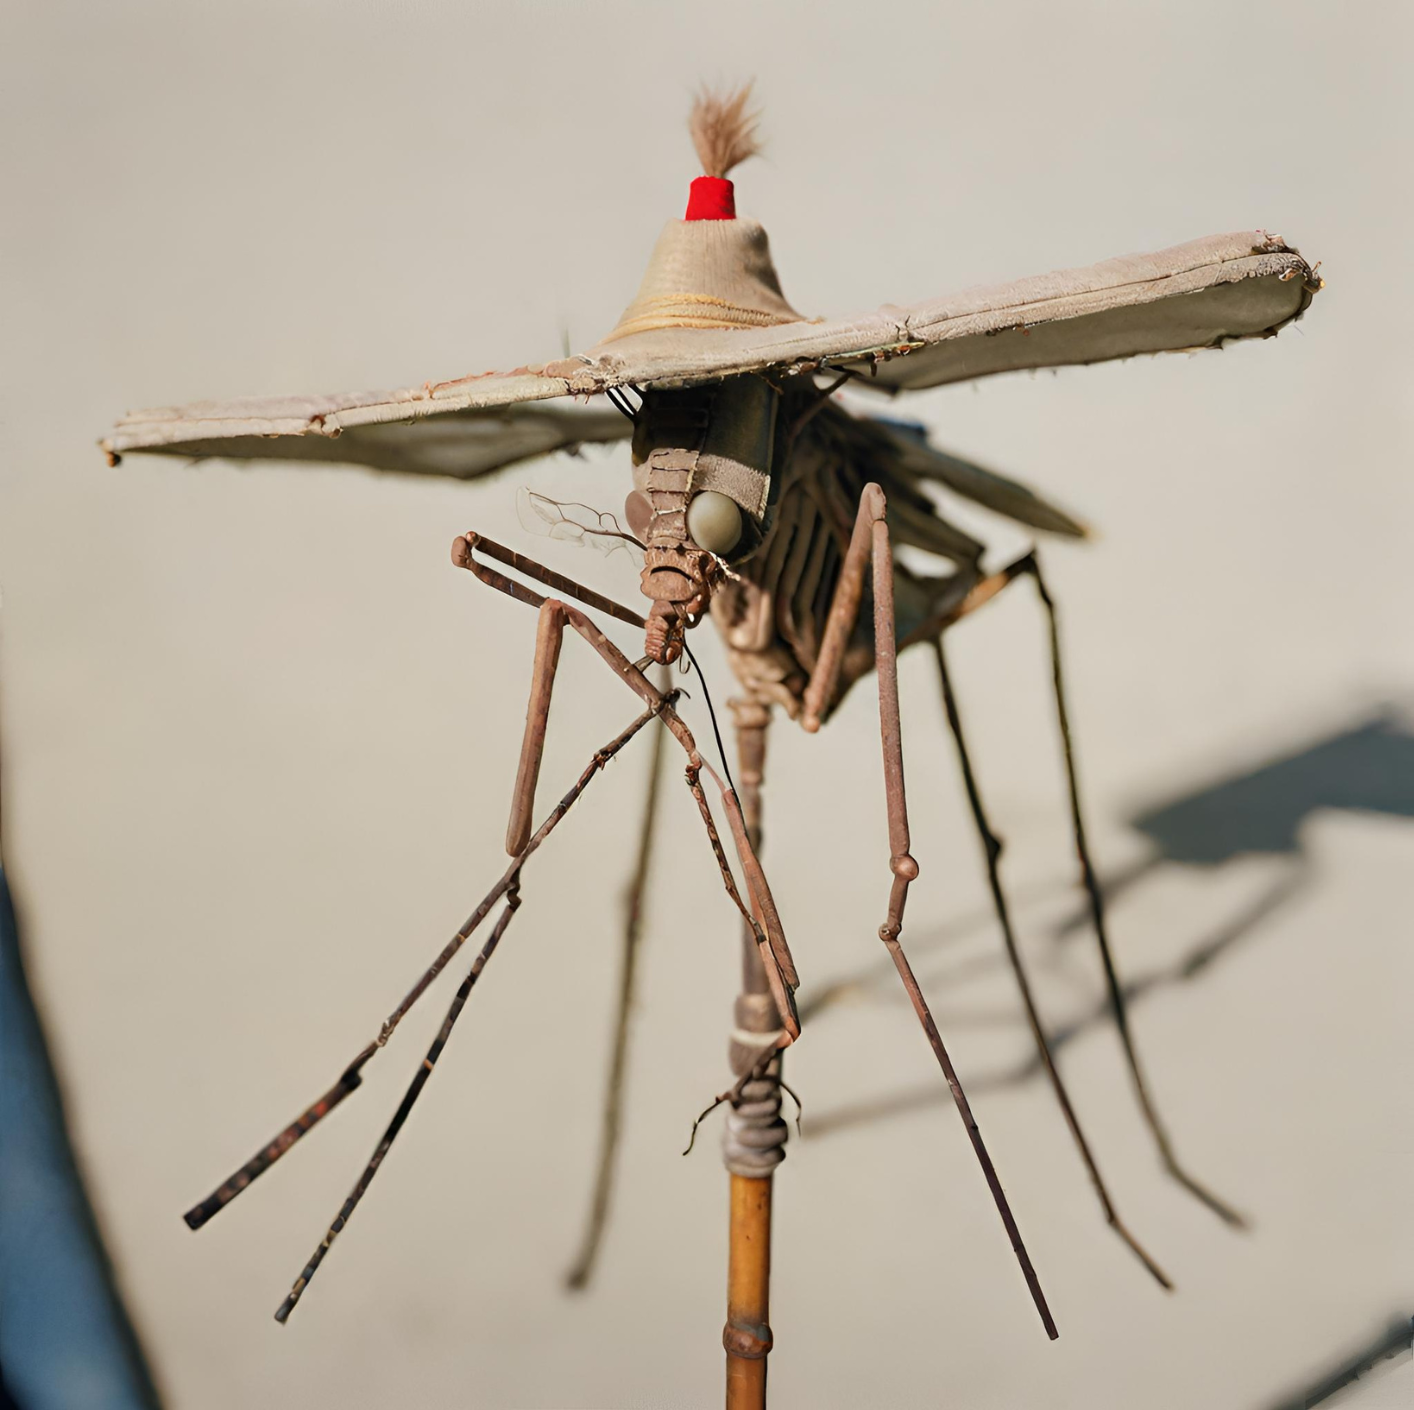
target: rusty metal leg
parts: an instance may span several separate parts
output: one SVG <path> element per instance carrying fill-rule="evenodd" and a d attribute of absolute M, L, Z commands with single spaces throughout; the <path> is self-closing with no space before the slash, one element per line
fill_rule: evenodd
<path fill-rule="evenodd" d="M 865 568 L 872 564 L 874 647 L 892 878 L 886 920 L 878 932 L 890 955 L 949 1088 L 1047 1335 L 1054 1340 L 1058 1333 L 1002 1186 L 953 1065 L 900 941 L 909 886 L 920 872 L 911 854 L 898 694 L 896 622 L 894 608 L 894 562 L 886 518 L 887 502 L 878 484 L 864 487 L 851 540 L 831 606 L 817 664 L 804 696 L 803 723 L 807 731 L 818 727 L 833 700 L 843 652 L 861 608 Z"/>
<path fill-rule="evenodd" d="M 1106 1220 L 1165 1290 L 1172 1290 L 1171 1280 L 1121 1220 L 1051 1050 L 1012 925 L 1010 910 L 1001 880 L 1000 863 L 1003 845 L 989 821 L 968 747 L 941 635 L 933 643 L 945 712 L 953 738 L 972 815 L 983 849 L 996 918 L 1040 1061 L 1045 1069 L 1067 1125 L 1092 1182 Z"/>
<path fill-rule="evenodd" d="M 1106 979 L 1113 1015 L 1138 1103 L 1166 1169 L 1174 1179 L 1227 1224 L 1239 1229 L 1248 1227 L 1246 1218 L 1191 1174 L 1179 1160 L 1146 1079 L 1128 1017 L 1127 1007 L 1107 931 L 1104 899 L 1088 848 L 1073 740 L 1070 725 L 1060 640 L 1059 614 L 1034 551 L 1019 563 L 1022 570 L 1030 573 L 1046 614 L 1054 699 L 1066 773 L 1074 842 L 1083 885 L 1089 899 L 1092 925 Z"/>
<path fill-rule="evenodd" d="M 533 830 L 533 813 L 536 789 L 545 747 L 549 713 L 566 620 L 564 609 L 558 601 L 548 600 L 541 604 L 525 731 L 506 838 L 506 850 L 513 858 L 523 850 Z"/>
<path fill-rule="evenodd" d="M 727 1321 L 722 1335 L 726 1356 L 726 1404 L 729 1410 L 765 1410 L 767 1356 L 773 1344 L 769 1320 L 770 1243 L 773 1172 L 784 1158 L 788 1127 L 781 1117 L 781 1057 L 743 1086 L 727 1119 L 723 1145 L 724 1162 L 730 1174 L 730 1223 Z M 759 1063 L 764 1051 L 782 1039 L 781 1017 L 754 931 L 744 926 L 742 989 L 735 1004 L 730 1063 L 737 1078 L 747 1077 Z M 761 790 L 770 707 L 752 700 L 732 701 L 737 733 L 742 812 L 752 850 L 759 854 L 761 843 Z"/>

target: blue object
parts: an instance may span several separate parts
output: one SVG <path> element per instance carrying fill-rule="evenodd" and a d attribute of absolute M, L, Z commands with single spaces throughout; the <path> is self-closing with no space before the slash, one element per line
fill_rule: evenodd
<path fill-rule="evenodd" d="M 5 874 L 0 868 L 0 1382 L 0 1406 L 28 1410 L 155 1410 L 160 1403 L 148 1367 L 122 1304 L 67 1136 L 60 1091 L 24 972 L 16 919 Z"/>

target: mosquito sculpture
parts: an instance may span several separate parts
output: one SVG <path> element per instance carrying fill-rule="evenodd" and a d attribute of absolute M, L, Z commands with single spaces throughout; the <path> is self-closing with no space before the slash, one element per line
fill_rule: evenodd
<path fill-rule="evenodd" d="M 890 851 L 883 940 L 950 1089 L 1047 1334 L 1057 1333 L 1003 1190 L 901 941 L 907 895 L 920 870 L 911 852 L 896 672 L 897 652 L 921 643 L 934 652 L 1004 941 L 1036 1045 L 1107 1220 L 1165 1288 L 1169 1279 L 1121 1222 L 1051 1054 L 1006 908 L 993 835 L 972 772 L 941 640 L 947 628 L 1022 578 L 1031 580 L 1046 611 L 1075 840 L 1115 1019 L 1138 1100 L 1168 1171 L 1228 1222 L 1240 1218 L 1180 1165 L 1146 1087 L 1104 927 L 1103 904 L 1087 849 L 1065 703 L 1055 611 L 1035 552 L 985 570 L 983 544 L 948 521 L 927 487 L 937 485 L 1041 532 L 1078 536 L 1080 524 L 1022 485 L 934 448 L 915 428 L 849 411 L 834 394 L 848 384 L 894 393 L 1019 369 L 1061 366 L 1270 336 L 1304 312 L 1320 283 L 1296 250 L 1262 231 L 1216 236 L 1162 251 L 845 319 L 805 319 L 785 300 L 761 225 L 736 215 L 730 170 L 758 149 L 746 91 L 697 100 L 689 126 L 706 174 L 693 181 L 686 216 L 664 228 L 638 293 L 610 335 L 584 353 L 534 367 L 464 377 L 398 392 L 199 404 L 128 415 L 103 444 L 113 458 L 138 449 L 198 458 L 309 460 L 471 478 L 550 451 L 630 439 L 633 468 L 623 523 L 600 514 L 587 530 L 616 533 L 642 548 L 644 611 L 624 606 L 472 531 L 454 540 L 452 560 L 482 583 L 534 609 L 539 620 L 525 734 L 509 814 L 506 871 L 334 1085 L 185 1218 L 200 1228 L 358 1087 L 362 1070 L 476 929 L 501 909 L 374 1156 L 275 1316 L 286 1320 L 365 1192 L 428 1078 L 472 989 L 515 915 L 525 867 L 601 768 L 655 720 L 685 753 L 687 781 L 728 895 L 743 919 L 747 963 L 733 1028 L 725 1158 L 733 1183 L 727 1346 L 729 1404 L 764 1404 L 771 1172 L 785 1155 L 779 1054 L 798 1037 L 797 972 L 759 856 L 766 731 L 777 710 L 813 733 L 871 670 L 876 675 Z M 537 814 L 538 783 L 560 650 L 567 630 L 582 639 L 638 700 L 642 713 L 593 758 L 553 810 Z M 710 616 L 723 641 L 740 693 L 732 700 L 742 791 L 715 772 L 676 709 L 677 693 L 648 669 L 691 657 L 689 634 Z M 614 1062 L 592 1223 L 571 1282 L 586 1281 L 607 1207 L 637 912 L 632 904 Z M 597 625 L 596 614 L 642 631 L 642 657 L 633 661 Z M 655 756 L 635 884 L 641 897 L 658 795 Z M 737 883 L 702 777 L 713 785 L 743 880 Z M 911 570 L 895 554 L 905 544 L 940 561 L 936 575 Z"/>

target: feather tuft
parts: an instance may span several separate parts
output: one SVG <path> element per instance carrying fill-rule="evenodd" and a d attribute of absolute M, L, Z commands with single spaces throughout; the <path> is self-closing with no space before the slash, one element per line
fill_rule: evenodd
<path fill-rule="evenodd" d="M 706 175 L 723 178 L 737 165 L 762 151 L 757 132 L 760 112 L 748 110 L 753 85 L 749 82 L 732 92 L 715 92 L 704 88 L 695 98 L 689 118 L 689 128 L 693 143 Z"/>

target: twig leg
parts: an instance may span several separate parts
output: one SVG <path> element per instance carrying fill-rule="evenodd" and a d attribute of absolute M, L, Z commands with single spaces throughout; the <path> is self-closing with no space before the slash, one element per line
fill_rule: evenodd
<path fill-rule="evenodd" d="M 665 730 L 654 731 L 647 790 L 640 827 L 635 867 L 624 898 L 624 918 L 619 985 L 609 1073 L 602 1115 L 599 1154 L 588 1222 L 578 1254 L 564 1281 L 569 1289 L 583 1290 L 591 1279 L 606 1226 L 613 1191 L 622 1117 L 622 1098 L 627 1069 L 629 1035 L 644 907 L 656 835 L 666 735 Z M 659 682 L 666 693 L 666 679 Z"/>
<path fill-rule="evenodd" d="M 519 884 L 521 871 L 585 789 L 613 756 L 645 725 L 671 709 L 673 696 L 660 696 L 655 690 L 646 711 L 627 729 L 597 753 L 583 773 L 499 879 L 383 1023 L 377 1037 L 354 1058 L 333 1087 L 204 1200 L 185 1213 L 185 1220 L 192 1229 L 200 1228 L 292 1148 L 304 1136 L 361 1084 L 361 1070 L 387 1043 L 400 1023 L 508 891 Z"/>
<path fill-rule="evenodd" d="M 517 794 L 533 795 L 540 745 L 536 739 L 549 708 L 549 686 L 558 649 L 549 644 L 569 625 L 587 642 L 623 683 L 656 712 L 687 755 L 686 781 L 697 805 L 727 892 L 754 934 L 781 1020 L 783 1047 L 800 1034 L 793 994 L 798 977 L 768 883 L 757 856 L 735 791 L 722 781 L 698 753 L 692 733 L 665 698 L 584 613 L 566 603 L 545 597 L 479 562 L 474 555 L 478 548 L 497 560 L 619 617 L 642 625 L 643 619 L 499 545 L 470 533 L 454 541 L 452 559 L 489 586 L 541 611 L 540 631 L 537 640 L 537 663 L 543 663 L 532 693 Z M 717 785 L 745 878 L 751 906 L 742 902 L 699 778 L 705 771 Z"/>
<path fill-rule="evenodd" d="M 1164 1289 L 1172 1289 L 1172 1282 L 1121 1221 L 1052 1054 L 1017 943 L 1000 874 L 1001 843 L 988 820 L 966 741 L 941 637 L 933 641 L 945 711 L 955 744 L 974 823 L 983 847 L 994 910 L 1040 1060 L 1043 1065 L 1072 1136 L 1090 1176 L 1106 1220 Z"/>
<path fill-rule="evenodd" d="M 506 851 L 514 857 L 525 847 L 531 833 L 535 794 L 544 752 L 552 694 L 563 641 L 564 616 L 562 604 L 547 600 L 540 607 L 525 732 L 514 789 L 506 839 Z"/>
<path fill-rule="evenodd" d="M 817 666 L 805 694 L 805 726 L 818 725 L 832 698 L 840 662 L 861 601 L 864 569 L 872 558 L 875 650 L 892 880 L 887 917 L 879 931 L 950 1089 L 1045 1330 L 1053 1340 L 1058 1333 L 1014 1217 L 966 1097 L 926 1001 L 900 943 L 908 887 L 919 872 L 910 850 L 898 696 L 894 602 L 894 566 L 885 515 L 887 502 L 878 484 L 865 486 L 851 541 L 827 622 Z"/>
<path fill-rule="evenodd" d="M 1172 1177 L 1225 1222 L 1239 1228 L 1247 1226 L 1245 1218 L 1193 1176 L 1180 1163 L 1148 1087 L 1128 1019 L 1127 1007 L 1108 936 L 1103 896 L 1088 848 L 1063 672 L 1057 607 L 1047 588 L 1034 552 L 1024 562 L 1024 570 L 1031 575 L 1046 613 L 1057 719 L 1063 748 L 1073 835 L 1084 888 L 1089 900 L 1091 920 L 1103 966 L 1113 1014 L 1139 1105 L 1157 1146 L 1163 1164 Z"/>
<path fill-rule="evenodd" d="M 275 1316 L 282 1324 L 289 1316 L 338 1234 L 342 1231 L 372 1181 L 425 1084 L 476 981 L 495 950 L 520 902 L 520 873 L 528 856 L 543 842 L 590 781 L 647 724 L 670 704 L 671 696 L 665 696 L 657 706 L 652 706 L 609 744 L 598 750 L 580 777 L 512 863 L 502 889 L 492 894 L 505 896 L 505 908 L 458 991 L 440 1031 L 375 1152 L 329 1230 Z M 415 989 L 395 1016 L 399 1017 L 426 986 L 425 982 Z"/>
<path fill-rule="evenodd" d="M 371 1183 L 427 1082 L 476 981 L 503 935 L 520 903 L 518 888 L 514 886 L 506 893 L 504 910 L 454 997 L 441 1027 L 373 1154 L 332 1224 L 275 1315 L 276 1322 L 285 1323 L 326 1256 L 334 1240 L 346 1225 Z"/>
<path fill-rule="evenodd" d="M 542 611 L 527 733 L 508 833 L 514 842 L 523 840 L 502 877 L 449 941 L 382 1026 L 378 1035 L 346 1068 L 336 1085 L 185 1217 L 193 1229 L 202 1225 L 283 1155 L 361 1083 L 361 1068 L 385 1045 L 401 1021 L 499 901 L 505 900 L 504 912 L 453 1003 L 441 1032 L 367 1168 L 277 1316 L 283 1323 L 363 1195 L 422 1088 L 479 974 L 518 906 L 521 871 L 597 773 L 651 720 L 660 718 L 688 755 L 688 781 L 703 813 L 728 890 L 744 916 L 756 925 L 736 891 L 697 776 L 706 767 L 686 726 L 673 709 L 675 692 L 659 692 L 583 613 L 563 602 L 551 601 L 475 560 L 472 549 L 480 546 L 488 555 L 619 619 L 642 627 L 642 617 L 502 547 L 468 534 L 453 545 L 453 560 L 496 589 Z M 584 772 L 537 831 L 529 837 L 524 815 L 533 801 L 560 644 L 565 626 L 571 625 L 648 708 L 636 721 L 596 754 Z M 766 881 L 748 839 L 735 794 L 716 779 L 728 811 L 754 909 L 762 916 L 763 930 L 758 927 L 763 955 L 770 955 L 777 985 L 788 972 L 793 987 L 794 971 Z M 783 1000 L 788 1026 L 798 1033 L 788 990 Z"/>
<path fill-rule="evenodd" d="M 480 562 L 474 555 L 477 550 L 539 583 L 623 622 L 642 628 L 646 627 L 646 619 L 630 609 L 589 589 L 543 565 L 470 530 L 453 541 L 451 555 L 453 564 L 469 571 L 485 584 L 525 604 L 538 608 L 545 600 L 543 596 Z"/>
<path fill-rule="evenodd" d="M 799 1035 L 800 1029 L 794 994 L 798 979 L 766 878 L 754 851 L 736 795 L 717 779 L 736 849 L 745 873 L 751 909 L 743 902 L 728 863 L 700 781 L 700 771 L 710 769 L 693 750 L 685 774 L 687 783 L 696 803 L 726 890 L 756 940 L 758 952 L 780 1020 L 779 1047 L 789 1046 Z"/>

